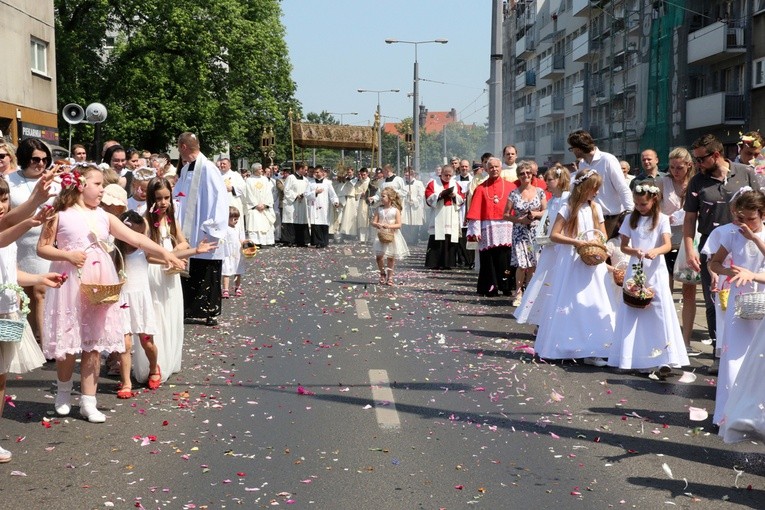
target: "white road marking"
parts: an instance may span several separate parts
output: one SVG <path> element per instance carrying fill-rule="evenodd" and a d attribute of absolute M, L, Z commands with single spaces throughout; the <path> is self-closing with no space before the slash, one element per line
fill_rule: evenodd
<path fill-rule="evenodd" d="M 367 303 L 367 300 L 361 299 L 355 299 L 356 312 L 359 319 L 371 319 L 371 317 Z"/>
<path fill-rule="evenodd" d="M 357 277 L 361 276 L 361 275 L 357 267 L 353 266 L 350 266 L 348 269 L 348 275 L 352 277 Z"/>
<path fill-rule="evenodd" d="M 371 369 L 369 373 L 372 397 L 374 401 L 375 409 L 378 425 L 383 429 L 400 429 L 401 426 L 392 391 L 390 387 L 387 371 L 379 369 Z"/>

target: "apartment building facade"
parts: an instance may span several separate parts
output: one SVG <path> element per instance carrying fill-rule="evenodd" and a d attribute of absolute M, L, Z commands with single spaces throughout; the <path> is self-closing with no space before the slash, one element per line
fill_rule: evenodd
<path fill-rule="evenodd" d="M 58 125 L 55 45 L 54 0 L 0 0 L 0 31 L 3 35 L 4 72 L 0 74 L 0 129 L 5 139 L 17 145 L 23 138 L 34 137 L 41 138 L 53 144 L 58 144 Z"/>
<path fill-rule="evenodd" d="M 733 156 L 740 132 L 759 127 L 765 119 L 765 105 L 756 104 L 759 93 L 765 94 L 765 33 L 756 29 L 765 23 L 765 0 L 708 0 L 667 2 L 650 0 L 521 0 L 509 3 L 504 22 L 505 85 L 503 111 L 505 140 L 517 146 L 519 156 L 536 159 L 540 164 L 573 160 L 567 150 L 566 135 L 577 128 L 589 129 L 600 148 L 638 165 L 640 151 L 651 146 L 663 158 L 673 146 L 688 145 L 699 135 L 710 132 L 720 137 Z"/>

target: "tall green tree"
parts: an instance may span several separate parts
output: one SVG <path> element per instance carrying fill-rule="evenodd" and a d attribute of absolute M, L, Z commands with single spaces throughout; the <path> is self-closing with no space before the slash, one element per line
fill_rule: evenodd
<path fill-rule="evenodd" d="M 66 34 L 67 44 L 57 46 L 59 83 L 66 82 L 59 94 L 62 105 L 72 101 L 90 102 L 97 99 L 108 108 L 109 117 L 103 127 L 103 138 L 116 138 L 125 144 L 155 150 L 163 150 L 172 143 L 181 131 L 190 130 L 199 134 L 204 150 L 219 150 L 228 142 L 234 155 L 259 159 L 260 134 L 265 126 L 274 126 L 277 140 L 277 159 L 285 159 L 290 150 L 287 113 L 292 108 L 299 116 L 300 105 L 294 98 L 295 89 L 280 17 L 282 12 L 277 0 L 72 0 L 56 0 L 57 26 L 70 32 Z M 114 47 L 108 52 L 103 51 L 107 30 L 116 35 Z M 80 16 L 92 13 L 93 23 L 82 23 Z M 65 78 L 84 74 L 86 82 Z M 76 58 L 69 56 L 70 48 L 76 48 Z M 80 39 L 87 43 L 76 47 Z"/>

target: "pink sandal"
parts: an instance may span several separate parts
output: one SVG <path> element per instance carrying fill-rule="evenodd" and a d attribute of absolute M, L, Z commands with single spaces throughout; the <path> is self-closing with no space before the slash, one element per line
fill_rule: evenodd
<path fill-rule="evenodd" d="M 226 289 L 222 291 L 222 298 L 227 299 L 230 297 L 229 291 L 230 290 Z"/>
<path fill-rule="evenodd" d="M 235 290 L 235 296 L 237 297 L 241 297 L 243 296 L 243 292 L 242 292 L 241 288 L 237 287 Z"/>

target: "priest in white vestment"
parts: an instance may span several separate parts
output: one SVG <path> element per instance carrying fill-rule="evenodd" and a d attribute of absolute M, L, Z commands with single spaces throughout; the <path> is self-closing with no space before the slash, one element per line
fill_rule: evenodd
<path fill-rule="evenodd" d="M 247 225 L 246 238 L 259 246 L 274 246 L 274 226 L 276 219 L 274 208 L 273 191 L 273 184 L 265 175 L 261 165 L 257 163 L 252 166 L 252 176 L 245 181 L 246 185 L 244 196 L 244 202 L 246 210 L 246 221 Z"/>
<path fill-rule="evenodd" d="M 177 204 L 177 215 L 179 224 L 191 247 L 196 247 L 203 240 L 215 243 L 224 238 L 228 227 L 229 209 L 228 193 L 219 169 L 201 153 L 198 139 L 194 133 L 184 132 L 178 137 L 178 149 L 181 160 L 185 162 L 173 191 Z M 209 325 L 217 325 L 217 318 L 220 314 L 222 301 L 221 286 L 222 261 L 216 251 L 194 255 L 190 258 L 188 278 L 182 278 L 182 283 L 184 302 L 184 315 L 187 320 L 202 319 Z"/>
<path fill-rule="evenodd" d="M 297 172 L 288 176 L 285 181 L 284 188 L 284 199 L 282 211 L 282 242 L 291 246 L 306 246 L 309 240 L 309 235 L 308 218 L 306 212 L 306 205 L 304 196 L 308 183 L 307 176 L 308 166 L 304 164 L 300 164 L 297 169 Z"/>
<path fill-rule="evenodd" d="M 305 194 L 305 198 L 309 222 L 311 226 L 311 244 L 316 248 L 323 248 L 329 245 L 329 223 L 332 216 L 332 209 L 339 207 L 339 201 L 333 186 L 332 181 L 326 178 L 326 170 L 320 165 L 315 168 L 313 183 L 309 182 Z"/>
<path fill-rule="evenodd" d="M 464 200 L 462 193 L 453 176 L 453 168 L 449 165 L 444 165 L 440 177 L 430 181 L 426 187 L 425 194 L 426 202 L 432 211 L 431 219 L 428 230 L 429 238 L 426 253 L 426 267 L 432 269 L 452 269 L 456 263 L 455 255 L 460 235 L 461 228 L 459 210 Z"/>

